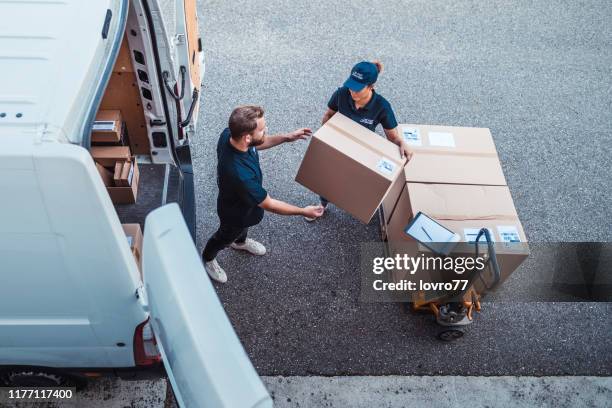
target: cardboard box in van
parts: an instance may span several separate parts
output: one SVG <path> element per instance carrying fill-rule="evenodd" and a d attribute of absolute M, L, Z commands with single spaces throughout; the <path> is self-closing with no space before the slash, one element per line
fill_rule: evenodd
<path fill-rule="evenodd" d="M 118 143 L 122 141 L 123 137 L 124 124 L 120 110 L 99 110 L 92 127 L 91 140 L 92 143 Z"/>
<path fill-rule="evenodd" d="M 343 115 L 338 112 L 313 135 L 296 177 L 296 181 L 343 209 L 364 223 L 369 222 L 392 185 L 401 173 L 406 160 L 401 157 L 397 146 Z"/>
<path fill-rule="evenodd" d="M 98 163 L 104 167 L 109 167 L 114 168 L 116 162 L 121 161 L 130 161 L 131 159 L 130 148 L 127 146 L 95 146 L 90 148 L 90 152 L 95 162 Z"/>
<path fill-rule="evenodd" d="M 415 153 L 413 157 L 406 165 L 403 180 L 396 181 L 382 204 L 384 220 L 387 224 L 406 181 L 407 182 L 486 185 L 501 186 L 507 185 L 491 133 L 488 128 L 479 128 L 402 124 L 398 126 L 401 137 L 408 143 Z"/>
<path fill-rule="evenodd" d="M 129 177 L 131 173 L 132 169 L 132 163 L 127 161 L 122 162 L 117 162 L 115 165 L 115 170 L 113 180 L 115 186 L 120 187 L 130 187 L 130 182 Z"/>
<path fill-rule="evenodd" d="M 113 175 L 110 173 L 111 172 L 99 164 L 95 163 L 96 167 L 105 186 L 113 186 Z"/>
<path fill-rule="evenodd" d="M 411 256 L 417 256 L 421 253 L 430 251 L 409 236 L 404 231 L 405 227 L 419 211 L 424 213 L 449 229 L 460 235 L 460 242 L 468 243 L 474 241 L 479 230 L 484 227 L 488 228 L 494 241 L 501 273 L 501 283 L 530 255 L 527 239 L 517 213 L 508 186 L 488 186 L 441 184 L 407 183 L 392 215 L 387 229 L 388 247 L 391 254 L 407 254 Z M 395 279 L 405 279 L 405 272 L 401 271 L 396 274 Z M 468 255 L 473 255 L 474 246 L 471 244 Z M 476 288 L 482 290 L 482 283 L 478 282 Z M 487 247 L 482 237 L 483 248 Z"/>
<path fill-rule="evenodd" d="M 122 226 L 131 249 L 132 253 L 141 272 L 141 278 L 142 276 L 142 263 L 141 265 L 142 250 L 143 234 L 140 225 L 136 223 L 137 224 L 122 224 Z"/>
<path fill-rule="evenodd" d="M 137 199 L 139 176 L 139 171 L 137 163 L 134 156 L 134 158 L 132 158 L 130 168 L 127 179 L 128 186 L 119 186 L 107 187 L 107 190 L 113 203 L 116 204 L 134 204 Z"/>

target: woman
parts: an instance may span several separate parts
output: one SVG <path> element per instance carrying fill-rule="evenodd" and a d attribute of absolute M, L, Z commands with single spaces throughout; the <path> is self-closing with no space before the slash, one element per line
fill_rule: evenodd
<path fill-rule="evenodd" d="M 337 89 L 331 97 L 328 103 L 328 108 L 322 119 L 322 124 L 326 123 L 335 113 L 339 112 L 372 131 L 381 123 L 387 139 L 398 145 L 402 157 L 412 158 L 413 153 L 407 144 L 400 136 L 397 128 L 398 124 L 390 104 L 384 97 L 375 92 L 374 85 L 383 69 L 382 63 L 378 61 L 362 61 L 354 66 L 349 77 L 341 88 Z M 329 203 L 324 197 L 319 197 L 324 210 Z M 315 219 L 305 218 L 310 222 Z"/>

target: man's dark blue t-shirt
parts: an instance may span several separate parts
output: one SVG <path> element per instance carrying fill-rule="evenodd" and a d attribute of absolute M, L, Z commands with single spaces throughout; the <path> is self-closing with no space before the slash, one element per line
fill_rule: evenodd
<path fill-rule="evenodd" d="M 398 126 L 394 113 L 389 102 L 383 97 L 374 91 L 371 99 L 366 105 L 359 109 L 357 109 L 353 100 L 347 87 L 342 87 L 337 89 L 331 97 L 328 103 L 329 108 L 342 114 L 350 118 L 354 121 L 373 131 L 374 131 L 377 125 L 381 124 L 384 129 L 393 129 Z"/>
<path fill-rule="evenodd" d="M 218 164 L 217 169 L 217 181 L 219 189 L 217 204 L 218 215 L 222 224 L 237 227 L 247 227 L 258 224 L 263 218 L 264 210 L 258 206 L 267 196 L 267 192 L 262 186 L 263 177 L 259 162 L 258 152 L 254 147 L 250 147 L 247 152 L 242 152 L 230 144 L 230 128 L 226 128 L 220 136 L 217 147 Z"/>

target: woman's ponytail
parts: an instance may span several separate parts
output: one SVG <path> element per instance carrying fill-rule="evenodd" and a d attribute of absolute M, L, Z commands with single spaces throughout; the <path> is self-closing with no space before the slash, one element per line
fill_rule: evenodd
<path fill-rule="evenodd" d="M 375 60 L 371 62 L 376 66 L 379 75 L 380 74 L 383 72 L 383 66 L 382 62 L 378 60 Z"/>

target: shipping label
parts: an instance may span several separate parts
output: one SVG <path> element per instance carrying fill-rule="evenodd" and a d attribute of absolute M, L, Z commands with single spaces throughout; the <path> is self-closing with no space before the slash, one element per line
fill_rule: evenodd
<path fill-rule="evenodd" d="M 402 133 L 404 141 L 409 145 L 418 146 L 422 146 L 422 141 L 420 131 L 418 128 L 406 127 L 402 128 Z"/>
<path fill-rule="evenodd" d="M 113 121 L 95 121 L 93 125 L 92 129 L 98 131 L 113 131 L 115 128 L 115 122 Z"/>
<path fill-rule="evenodd" d="M 393 173 L 395 169 L 396 165 L 392 161 L 388 159 L 383 157 L 379 161 L 377 165 L 377 169 L 383 174 L 385 174 L 391 176 Z"/>
<path fill-rule="evenodd" d="M 464 236 L 465 242 L 471 243 L 475 243 L 479 232 L 481 228 L 464 228 Z M 486 228 L 489 232 L 492 242 L 495 242 L 495 236 L 493 231 L 489 228 Z M 486 239 L 483 235 L 479 240 L 479 244 L 481 244 L 486 243 Z"/>
<path fill-rule="evenodd" d="M 428 134 L 429 138 L 429 142 L 431 146 L 446 147 L 452 147 L 452 148 L 456 147 L 453 133 L 445 132 L 429 132 Z"/>

